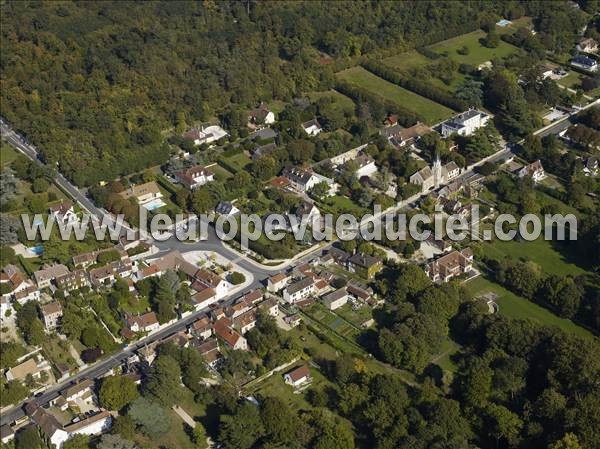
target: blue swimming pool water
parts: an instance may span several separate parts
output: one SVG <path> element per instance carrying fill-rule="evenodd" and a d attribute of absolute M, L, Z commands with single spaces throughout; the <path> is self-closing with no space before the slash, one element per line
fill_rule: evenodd
<path fill-rule="evenodd" d="M 43 254 L 43 249 L 44 251 L 43 244 L 42 246 L 41 244 L 34 247 L 30 248 L 31 252 L 39 256 L 42 254 Z"/>

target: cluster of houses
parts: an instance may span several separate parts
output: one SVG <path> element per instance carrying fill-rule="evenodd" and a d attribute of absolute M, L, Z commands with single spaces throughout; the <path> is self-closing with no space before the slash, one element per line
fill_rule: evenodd
<path fill-rule="evenodd" d="M 372 306 L 377 305 L 371 288 L 355 280 L 350 280 L 342 287 L 336 288 L 332 285 L 335 277 L 326 271 L 317 274 L 314 269 L 317 265 L 325 267 L 335 264 L 366 279 L 371 279 L 383 268 L 383 261 L 375 257 L 358 253 L 351 255 L 337 248 L 332 248 L 321 257 L 309 263 L 298 266 L 290 273 L 279 273 L 267 279 L 267 290 L 272 293 L 280 294 L 282 299 L 286 304 L 303 307 L 312 304 L 317 297 L 332 311 L 350 302 L 367 304 Z"/>
<path fill-rule="evenodd" d="M 58 449 L 62 448 L 66 441 L 78 435 L 95 436 L 107 431 L 112 427 L 113 417 L 109 412 L 100 407 L 94 389 L 94 382 L 90 379 L 83 379 L 77 382 L 73 383 L 61 390 L 58 396 L 50 401 L 49 408 L 41 407 L 35 399 L 24 405 L 26 416 L 19 421 L 14 428 L 8 425 L 0 427 L 0 434 L 2 443 L 7 444 L 15 438 L 15 428 L 27 422 L 31 422 L 37 426 L 49 443 Z M 76 410 L 77 414 L 73 417 L 61 414 L 69 409 Z"/>

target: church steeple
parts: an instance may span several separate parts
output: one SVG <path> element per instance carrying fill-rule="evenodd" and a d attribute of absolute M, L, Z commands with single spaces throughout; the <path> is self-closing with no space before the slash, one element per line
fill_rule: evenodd
<path fill-rule="evenodd" d="M 442 171 L 442 167 L 440 157 L 438 152 L 436 152 L 435 160 L 434 160 L 432 169 L 434 180 L 434 187 L 437 189 L 442 182 L 443 180 Z"/>

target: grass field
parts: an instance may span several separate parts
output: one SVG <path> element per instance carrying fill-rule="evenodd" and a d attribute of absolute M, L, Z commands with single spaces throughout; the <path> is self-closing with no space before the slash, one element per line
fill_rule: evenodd
<path fill-rule="evenodd" d="M 236 172 L 242 170 L 251 163 L 251 159 L 247 155 L 243 153 L 239 153 L 232 156 L 222 158 L 223 162 L 229 164 L 232 168 L 236 170 Z"/>
<path fill-rule="evenodd" d="M 334 215 L 348 214 L 352 214 L 357 217 L 362 216 L 368 212 L 367 209 L 360 206 L 353 202 L 350 198 L 344 196 L 336 195 L 325 199 L 324 203 L 319 203 L 319 208 Z"/>
<path fill-rule="evenodd" d="M 425 67 L 429 65 L 435 64 L 435 60 L 428 58 L 414 50 L 408 52 L 392 56 L 385 59 L 382 62 L 386 65 L 399 71 L 406 71 L 416 67 Z M 454 92 L 457 87 L 465 81 L 466 76 L 458 72 L 455 72 L 454 77 L 450 83 L 451 84 L 445 84 L 441 79 L 433 77 L 433 76 L 429 79 L 427 81 L 435 86 L 450 92 Z"/>
<path fill-rule="evenodd" d="M 503 258 L 507 256 L 513 259 L 526 259 L 531 260 L 541 266 L 545 273 L 549 274 L 564 275 L 576 275 L 583 274 L 585 270 L 571 262 L 566 260 L 564 256 L 553 247 L 551 241 L 547 241 L 542 238 L 534 241 L 504 241 L 496 240 L 484 246 L 485 253 L 494 258 Z"/>
<path fill-rule="evenodd" d="M 234 176 L 233 174 L 226 169 L 221 166 L 217 164 L 214 164 L 209 167 L 208 168 L 215 174 L 216 178 L 220 180 L 224 180 Z"/>
<path fill-rule="evenodd" d="M 518 296 L 485 278 L 482 275 L 468 282 L 466 285 L 470 292 L 474 295 L 490 292 L 496 293 L 499 297 L 496 301 L 499 307 L 499 313 L 511 318 L 524 319 L 528 319 L 542 325 L 559 327 L 562 330 L 582 337 L 593 338 L 593 336 L 590 332 L 567 319 L 561 318 L 544 308 L 528 300 Z"/>
<path fill-rule="evenodd" d="M 422 116 L 425 122 L 431 125 L 439 122 L 452 116 L 455 113 L 450 109 L 380 78 L 361 67 L 356 66 L 336 74 L 339 78 L 349 82 L 367 90 L 376 95 L 393 102 L 404 108 L 415 112 Z"/>
<path fill-rule="evenodd" d="M 0 167 L 3 167 L 11 163 L 17 156 L 18 152 L 11 146 L 3 142 L 0 145 Z"/>
<path fill-rule="evenodd" d="M 480 39 L 485 38 L 486 33 L 481 30 L 472 32 L 434 44 L 427 48 L 440 54 L 445 54 L 460 64 L 465 63 L 473 66 L 477 66 L 481 63 L 495 59 L 500 59 L 517 52 L 517 48 L 501 40 L 497 48 L 487 48 L 481 44 Z M 464 46 L 468 48 L 469 52 L 465 55 L 461 55 L 456 52 Z"/>
<path fill-rule="evenodd" d="M 353 100 L 338 92 L 334 90 L 329 91 L 311 92 L 307 94 L 311 102 L 316 102 L 322 98 L 331 98 L 336 108 L 348 114 L 353 114 L 355 109 L 355 105 Z"/>
<path fill-rule="evenodd" d="M 362 305 L 359 309 L 354 310 L 350 304 L 347 304 L 335 310 L 335 313 L 360 328 L 362 324 L 372 318 L 372 308 L 366 305 Z"/>

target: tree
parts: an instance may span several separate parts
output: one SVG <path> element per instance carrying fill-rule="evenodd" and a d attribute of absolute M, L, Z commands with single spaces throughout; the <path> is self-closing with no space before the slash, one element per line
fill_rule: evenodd
<path fill-rule="evenodd" d="M 196 449 L 207 449 L 207 439 L 206 434 L 204 428 L 201 424 L 197 422 L 192 432 L 191 439 L 194 444 Z"/>
<path fill-rule="evenodd" d="M 63 443 L 62 449 L 90 449 L 90 437 L 87 435 L 72 435 L 68 440 Z"/>
<path fill-rule="evenodd" d="M 5 168 L 0 171 L 0 207 L 6 206 L 14 197 L 17 192 L 17 180 L 14 175 L 11 169 Z"/>
<path fill-rule="evenodd" d="M 153 439 L 157 438 L 169 431 L 171 422 L 165 409 L 158 404 L 144 397 L 139 397 L 129 406 L 128 415 L 145 435 Z"/>
<path fill-rule="evenodd" d="M 266 434 L 266 439 L 273 444 L 286 447 L 295 441 L 296 418 L 290 409 L 288 405 L 284 403 L 281 399 L 273 397 L 268 397 L 261 405 L 261 416 L 264 426 Z"/>
<path fill-rule="evenodd" d="M 520 431 L 523 425 L 523 421 L 517 415 L 506 408 L 506 407 L 492 403 L 490 403 L 486 408 L 486 413 L 489 426 L 489 433 L 498 440 L 505 439 L 512 446 L 518 442 Z"/>
<path fill-rule="evenodd" d="M 144 395 L 154 399 L 163 406 L 171 406 L 178 401 L 182 392 L 180 383 L 181 381 L 181 370 L 177 361 L 172 357 L 168 355 L 159 355 L 154 362 L 146 383 L 144 386 Z"/>
<path fill-rule="evenodd" d="M 127 405 L 136 399 L 139 395 L 136 384 L 134 382 L 131 378 L 124 376 L 110 376 L 103 379 L 102 382 L 99 393 L 99 398 L 102 406 L 109 410 L 120 410 Z"/>
<path fill-rule="evenodd" d="M 311 160 L 313 156 L 315 149 L 315 144 L 310 141 L 306 140 L 294 140 L 288 144 L 287 148 L 290 159 L 295 163 L 307 162 Z"/>
<path fill-rule="evenodd" d="M 113 421 L 113 425 L 110 431 L 114 434 L 117 434 L 126 439 L 130 440 L 134 438 L 136 431 L 135 424 L 132 419 L 129 415 L 118 415 Z"/>
<path fill-rule="evenodd" d="M 210 193 L 210 192 L 204 185 L 193 192 L 191 198 L 191 207 L 193 212 L 199 215 L 206 213 L 213 209 L 216 204 L 216 202 Z"/>
<path fill-rule="evenodd" d="M 220 419 L 218 441 L 226 447 L 232 449 L 249 449 L 254 446 L 258 439 L 264 435 L 265 429 L 258 408 L 252 404 L 246 402 L 239 406 L 235 415 L 221 415 Z"/>
<path fill-rule="evenodd" d="M 138 446 L 132 442 L 125 439 L 118 435 L 110 434 L 103 434 L 97 446 L 97 449 L 136 449 Z"/>
<path fill-rule="evenodd" d="M 35 425 L 31 425 L 22 429 L 16 433 L 15 442 L 16 440 L 15 447 L 17 449 L 42 449 L 43 442 Z"/>
<path fill-rule="evenodd" d="M 500 43 L 500 38 L 498 34 L 495 30 L 491 29 L 487 34 L 486 38 L 484 40 L 484 45 L 489 48 L 497 48 Z"/>
<path fill-rule="evenodd" d="M 20 224 L 19 220 L 12 216 L 4 213 L 0 213 L 0 244 L 4 245 L 17 243 L 18 239 L 18 231 L 20 228 Z M 7 255 L 2 255 L 3 260 L 8 257 Z M 3 247 L 2 252 L 6 249 L 11 249 Z"/>
<path fill-rule="evenodd" d="M 560 439 L 548 446 L 548 449 L 582 449 L 582 446 L 579 444 L 579 440 L 575 434 L 568 432 Z"/>

